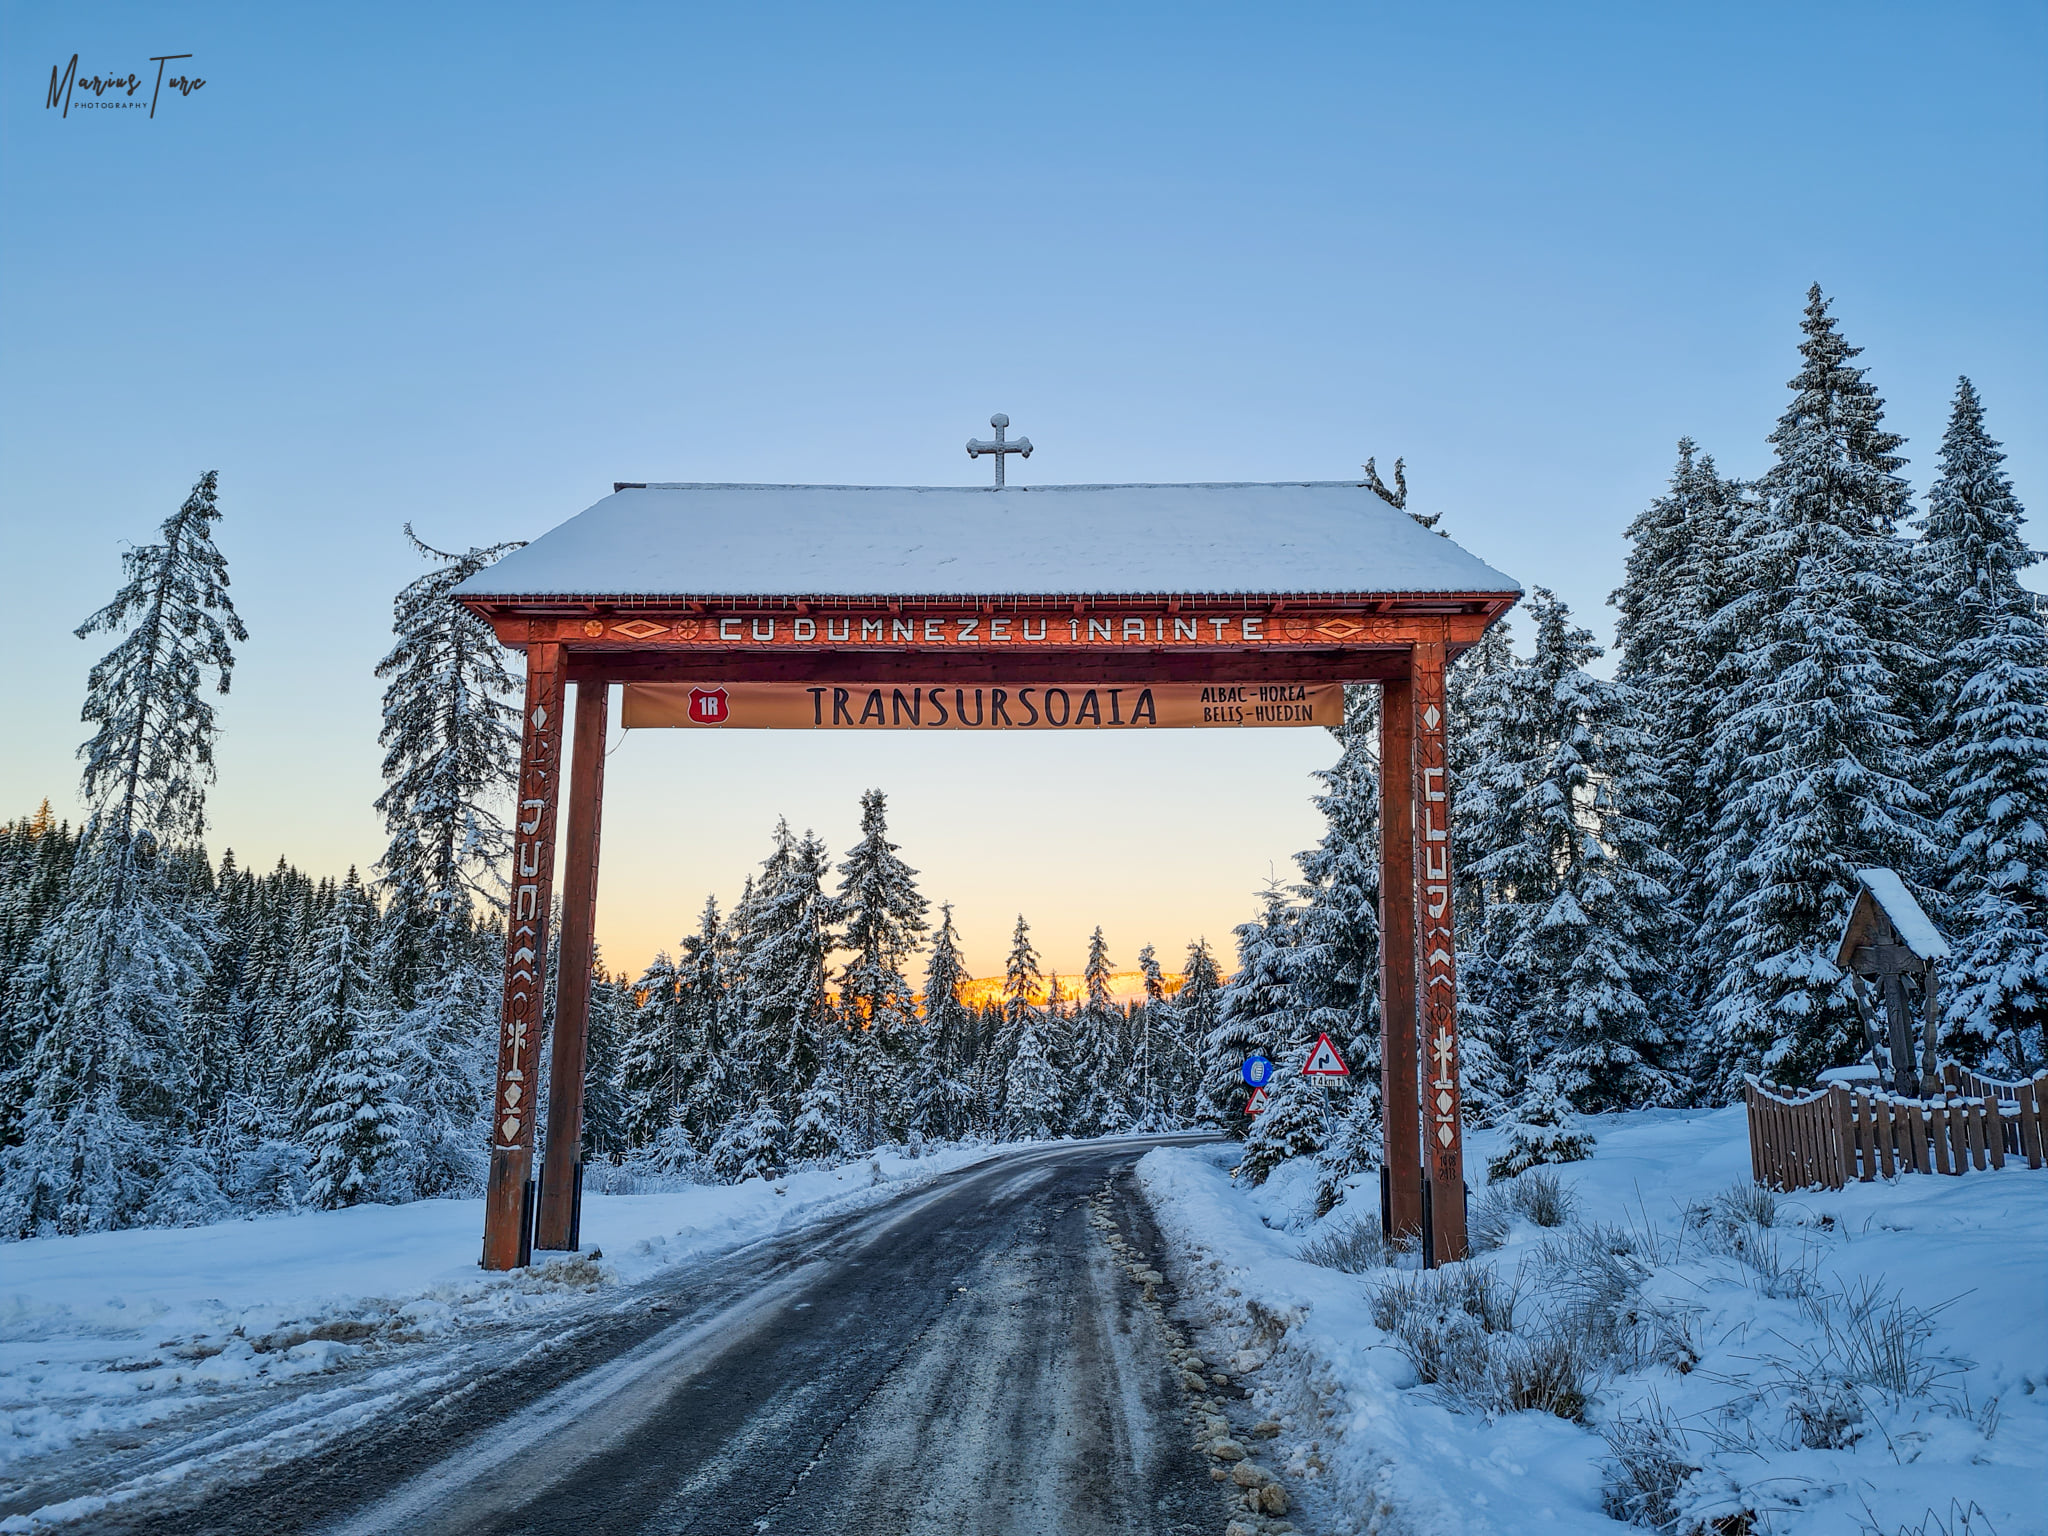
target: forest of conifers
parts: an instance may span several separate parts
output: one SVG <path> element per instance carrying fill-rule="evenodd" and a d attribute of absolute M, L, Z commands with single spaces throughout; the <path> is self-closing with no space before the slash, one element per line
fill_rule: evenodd
<path fill-rule="evenodd" d="M 1944 1052 L 2011 1073 L 2048 1063 L 2048 634 L 2020 573 L 2035 560 L 1978 395 L 1964 379 L 1920 505 L 1880 400 L 1816 288 L 1804 312 L 1799 367 L 1758 478 L 1732 479 L 1688 439 L 1667 488 L 1631 525 L 1611 677 L 1590 671 L 1602 648 L 1540 587 L 1455 666 L 1451 687 L 1453 816 L 1466 1105 L 1476 1119 L 1506 1124 L 1520 1163 L 1583 1153 L 1573 1116 L 1639 1106 L 1727 1102 L 1748 1072 L 1799 1083 L 1863 1050 L 1848 984 L 1831 958 L 1862 868 L 1897 869 L 1950 939 L 1939 1021 Z M 88 680 L 81 822 L 37 812 L 0 827 L 0 1232 L 17 1237 L 479 1191 L 502 966 L 503 817 L 516 764 L 515 683 L 490 632 L 446 595 L 510 546 L 445 553 L 414 539 L 431 568 L 396 596 L 383 719 L 385 850 L 346 875 L 250 870 L 205 846 L 217 715 L 245 632 L 229 595 L 216 474 L 207 473 L 153 542 L 129 551 L 119 591 L 78 633 L 114 637 Z M 953 923 L 890 841 L 882 792 L 863 797 L 860 839 L 840 856 L 782 824 L 730 912 L 709 902 L 676 947 L 636 974 L 596 971 L 583 1157 L 646 1179 L 742 1179 L 903 1142 L 1044 1137 L 1216 1123 L 1243 1137 L 1252 1179 L 1294 1156 L 1318 1159 L 1327 1200 L 1378 1158 L 1377 690 L 1359 687 L 1313 795 L 1326 829 L 1237 929 L 1231 958 L 1198 939 L 1164 961 L 1142 947 L 1143 1001 L 1110 995 L 1118 958 L 1098 928 L 1081 976 L 1046 977 L 1020 915 L 997 1002 L 971 1006 Z M 1297 1068 L 1324 1032 L 1347 1054 L 1353 1075 L 1327 1107 Z M 1238 1066 L 1255 1051 L 1281 1064 L 1270 1109 L 1248 1124 Z"/>

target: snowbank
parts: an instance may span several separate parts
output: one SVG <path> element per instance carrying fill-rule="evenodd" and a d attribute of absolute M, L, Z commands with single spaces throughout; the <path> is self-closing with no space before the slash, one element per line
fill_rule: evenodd
<path fill-rule="evenodd" d="M 1347 1205 L 1315 1221 L 1313 1171 L 1292 1163 L 1257 1190 L 1239 1189 L 1228 1176 L 1236 1148 L 1159 1149 L 1139 1169 L 1161 1228 L 1183 1262 L 1189 1304 L 1235 1358 L 1260 1408 L 1284 1422 L 1291 1480 L 1320 1519 L 1337 1532 L 1620 1533 L 1631 1529 L 1602 1513 L 1609 1447 L 1601 1432 L 1661 1406 L 1680 1428 L 1686 1461 L 1700 1469 L 1678 1492 L 1679 1525 L 1738 1516 L 1723 1529 L 1815 1536 L 1948 1530 L 2016 1536 L 2048 1531 L 2041 1469 L 2048 1464 L 2048 1173 L 2016 1167 L 1951 1179 L 1920 1176 L 1778 1199 L 1767 1226 L 1723 1216 L 1750 1172 L 1742 1110 L 1653 1112 L 1588 1119 L 1599 1142 L 1591 1161 L 1552 1168 L 1574 1205 L 1570 1225 L 1547 1231 L 1515 1219 L 1499 1248 L 1476 1257 L 1518 1288 L 1516 1318 L 1541 1309 L 1557 1253 L 1574 1237 L 1633 1233 L 1641 1275 L 1629 1314 L 1660 1329 L 1662 1359 L 1614 1363 L 1600 1374 L 1584 1425 L 1543 1411 L 1483 1410 L 1419 1379 L 1410 1355 L 1374 1323 L 1374 1294 L 1400 1277 L 1393 1269 L 1348 1273 L 1298 1259 L 1302 1243 L 1364 1217 L 1377 1229 L 1377 1182 L 1360 1181 Z M 1829 1379 L 1855 1299 L 1866 1285 L 1906 1309 L 1935 1309 L 1921 1353 L 1930 1378 L 1921 1392 L 1895 1396 L 1859 1387 L 1868 1414 L 1827 1448 L 1812 1447 L 1816 1385 Z M 1495 1138 L 1478 1132 L 1467 1147 L 1468 1167 L 1483 1170 Z"/>
<path fill-rule="evenodd" d="M 928 1149 L 918 1158 L 883 1153 L 839 1168 L 659 1194 L 585 1196 L 582 1241 L 604 1255 L 598 1266 L 569 1255 L 540 1254 L 527 1272 L 495 1273 L 480 1270 L 482 1200 L 427 1201 L 231 1222 L 190 1229 L 143 1229 L 0 1244 L 0 1467 L 59 1450 L 88 1433 L 135 1428 L 174 1416 L 192 1397 L 319 1373 L 363 1349 L 355 1340 L 377 1334 L 415 1340 L 482 1322 L 537 1317 L 584 1302 L 594 1280 L 631 1282 L 681 1262 L 875 1199 L 993 1154 L 986 1145 Z"/>

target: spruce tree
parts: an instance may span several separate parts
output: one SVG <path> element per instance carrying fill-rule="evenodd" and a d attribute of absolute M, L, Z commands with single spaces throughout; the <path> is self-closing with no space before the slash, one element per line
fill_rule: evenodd
<path fill-rule="evenodd" d="M 838 906 L 821 888 L 829 857 L 823 845 L 810 833 L 797 839 L 785 821 L 777 823 L 774 846 L 739 917 L 747 949 L 739 959 L 744 997 L 743 1053 L 785 1132 L 822 1068 L 828 1032 L 836 1027 L 828 1011 L 825 982 Z"/>
<path fill-rule="evenodd" d="M 631 1002 L 624 976 L 613 977 L 604 973 L 601 956 L 593 950 L 593 980 L 586 1050 L 586 1072 L 581 1159 L 587 1165 L 603 1159 L 616 1163 L 622 1159 L 627 1146 L 625 1102 L 620 1083 L 620 1060 L 631 1015 Z"/>
<path fill-rule="evenodd" d="M 1253 1038 L 1240 1021 L 1224 1019 L 1222 976 L 1205 937 L 1189 943 L 1180 984 L 1166 1013 L 1172 1027 L 1167 1109 L 1175 1117 L 1196 1117 L 1222 1124 L 1232 1097 L 1224 1085 L 1223 1066 L 1236 1053 L 1229 1070 L 1237 1073 L 1247 1049 L 1264 1045 Z"/>
<path fill-rule="evenodd" d="M 679 1046 L 680 984 L 676 964 L 666 950 L 659 953 L 633 985 L 631 1013 L 618 1071 L 627 1146 L 637 1149 L 653 1145 L 666 1127 L 679 1117 L 682 1098 L 681 1053 Z M 738 1075 L 744 1081 L 751 1075 L 743 1072 Z"/>
<path fill-rule="evenodd" d="M 1973 1062 L 1999 1047 L 2012 1070 L 2025 1074 L 2048 1062 L 2048 780 L 2048 639 L 2033 595 L 2019 584 L 2018 572 L 2039 559 L 2020 537 L 2023 512 L 2002 465 L 2004 454 L 1985 429 L 1982 405 L 1968 378 L 1958 385 L 1917 552 L 1922 597 L 1920 625 L 1940 654 L 1933 711 L 1943 798 L 1941 877 L 1950 932 L 1956 951 L 1944 1013 L 1944 1044 Z"/>
<path fill-rule="evenodd" d="M 1532 661 L 1497 673 L 1475 689 L 1490 727 L 1458 791 L 1458 811 L 1488 851 L 1468 866 L 1486 891 L 1483 945 L 1515 978 L 1514 1002 L 1533 1054 L 1545 1062 L 1571 1101 L 1587 1111 L 1632 1108 L 1673 1100 L 1678 1086 L 1664 1060 L 1678 1045 L 1657 1019 L 1658 990 L 1674 934 L 1667 915 L 1676 861 L 1656 845 L 1653 821 L 1664 796 L 1653 741 L 1632 723 L 1645 712 L 1642 697 L 1629 685 L 1596 679 L 1583 669 L 1601 650 L 1550 592 L 1538 588 L 1529 603 L 1536 647 Z"/>
<path fill-rule="evenodd" d="M 1253 1090 L 1243 1080 L 1242 1069 L 1246 1058 L 1257 1053 L 1275 1059 L 1300 1035 L 1304 1022 L 1291 972 L 1300 914 L 1288 905 L 1284 889 L 1271 883 L 1262 894 L 1261 916 L 1236 928 L 1239 968 L 1221 992 L 1215 1027 L 1203 1037 L 1201 1093 L 1207 1115 L 1241 1138 L 1251 1130 L 1244 1108 Z"/>
<path fill-rule="evenodd" d="M 436 549 L 419 540 L 408 523 L 403 531 L 415 550 L 436 567 L 402 588 L 393 601 L 394 644 L 375 670 L 386 683 L 379 743 L 387 749 L 382 771 L 387 785 L 376 801 L 391 840 L 381 867 L 394 902 L 417 919 L 466 917 L 474 901 L 499 902 L 511 843 L 504 817 L 517 776 L 519 742 L 516 726 L 518 687 L 491 626 L 451 599 L 453 589 L 520 544 L 507 543 L 457 554 Z"/>
<path fill-rule="evenodd" d="M 0 1155 L 0 1229 L 17 1236 L 106 1230 L 136 1223 L 183 1127 L 179 1111 L 180 1075 L 172 1063 L 171 1034 L 205 975 L 204 929 L 185 905 L 163 892 L 155 835 L 145 830 L 125 840 L 94 827 L 79 848 L 66 898 L 13 980 L 8 1003 L 12 1026 L 34 1042 L 9 1080 L 18 1140 Z"/>
<path fill-rule="evenodd" d="M 731 1184 L 755 1177 L 768 1178 L 778 1177 L 785 1167 L 785 1146 L 790 1131 L 773 1098 L 765 1089 L 756 1091 L 751 1106 L 732 1116 L 709 1154 L 712 1168 L 718 1176 Z"/>
<path fill-rule="evenodd" d="M 950 904 L 942 905 L 926 968 L 922 997 L 923 1010 L 924 1068 L 916 1075 L 910 1126 L 926 1138 L 953 1139 L 966 1135 L 970 1128 L 974 1033 L 973 1014 L 960 1000 L 960 987 L 968 977 L 960 952 Z"/>
<path fill-rule="evenodd" d="M 1253 1120 L 1244 1136 L 1245 1146 L 1237 1170 L 1249 1185 L 1261 1185 L 1284 1162 L 1300 1157 L 1320 1157 L 1329 1141 L 1332 1117 L 1323 1089 L 1301 1073 L 1315 1044 L 1314 1036 L 1277 1051 L 1274 1076 L 1267 1086 L 1266 1108 Z"/>
<path fill-rule="evenodd" d="M 862 795 L 861 838 L 841 864 L 837 906 L 846 923 L 839 944 L 852 955 L 840 975 L 840 1007 L 851 1034 L 841 1063 L 866 1114 L 866 1140 L 897 1141 L 907 1135 L 913 1097 L 903 1092 L 904 1084 L 917 1073 L 920 1044 L 914 995 L 902 971 L 926 931 L 927 900 L 916 888 L 916 872 L 898 856 L 898 846 L 887 839 L 885 795 L 875 788 Z"/>
<path fill-rule="evenodd" d="M 1169 1047 L 1164 1037 L 1171 1027 L 1163 1001 L 1167 995 L 1166 979 L 1152 944 L 1141 946 L 1136 963 L 1145 995 L 1127 1013 L 1129 1071 L 1136 1129 L 1161 1130 L 1173 1122 L 1164 1107 L 1160 1085 Z"/>
<path fill-rule="evenodd" d="M 1533 1071 L 1516 1100 L 1513 1113 L 1502 1127 L 1506 1140 L 1503 1150 L 1488 1161 L 1489 1180 L 1511 1179 L 1535 1166 L 1583 1160 L 1591 1154 L 1595 1138 L 1578 1127 L 1569 1102 L 1549 1072 Z"/>
<path fill-rule="evenodd" d="M 1100 925 L 1092 931 L 1082 976 L 1083 996 L 1074 1018 L 1076 1109 L 1073 1127 L 1077 1134 L 1091 1136 L 1128 1129 L 1138 1116 L 1131 1099 L 1124 1038 L 1126 1017 L 1113 1001 L 1110 989 L 1114 966 Z"/>
<path fill-rule="evenodd" d="M 318 932 L 300 1020 L 303 1090 L 298 1113 L 299 1135 L 312 1152 L 312 1198 L 328 1208 L 390 1196 L 389 1166 L 402 1155 L 405 1131 L 399 1055 L 391 1037 L 391 1015 L 371 960 L 375 915 L 354 869 L 350 870 Z"/>
<path fill-rule="evenodd" d="M 1755 514 L 1746 485 L 1721 477 L 1713 459 L 1682 438 L 1669 490 L 1632 523 L 1626 581 L 1610 600 L 1621 610 L 1617 626 L 1618 678 L 1637 689 L 1667 795 L 1651 819 L 1658 846 L 1681 867 L 1672 877 L 1674 914 L 1694 930 L 1705 917 L 1706 867 L 1719 808 L 1708 760 L 1718 695 L 1715 679 L 1733 640 L 1710 621 L 1738 591 L 1737 531 Z M 1673 959 L 1672 1003 L 1690 1015 L 1708 984 L 1693 946 L 1685 946 Z"/>
<path fill-rule="evenodd" d="M 1709 630 L 1729 651 L 1714 681 L 1719 693 L 1707 773 L 1720 807 L 1706 875 L 1712 891 L 1703 936 L 1720 976 L 1711 1005 L 1711 1062 L 1719 1095 L 1734 1096 L 1746 1071 L 1797 1081 L 1861 1051 L 1848 985 L 1832 955 L 1861 867 L 1922 868 L 1936 856 L 1928 831 L 1931 797 L 1917 785 L 1916 734 L 1907 715 L 1919 699 L 1926 658 L 1914 647 L 1898 524 L 1908 502 L 1896 436 L 1883 428 L 1883 407 L 1815 288 L 1809 294 L 1794 397 L 1771 437 L 1776 457 L 1761 487 L 1763 499 L 1743 530 L 1746 590 L 1722 607 Z"/>
<path fill-rule="evenodd" d="M 1015 1132 L 1008 1099 L 1012 1065 L 1023 1049 L 1026 1035 L 1031 1036 L 1033 1059 L 1024 1079 L 1035 1097 L 1025 1108 L 1031 1125 L 1040 1125 L 1056 1113 L 1059 1086 L 1053 1078 L 1045 1022 L 1038 999 L 1044 989 L 1044 978 L 1026 919 L 1020 912 L 1013 933 L 1012 947 L 1006 959 L 1002 999 L 1001 1027 L 986 1075 L 993 1093 L 992 1107 L 1011 1134 L 1042 1134 L 1042 1130 L 1028 1133 Z M 1050 1100 L 1038 1097 L 1050 1093 Z"/>
<path fill-rule="evenodd" d="M 1327 1207 L 1344 1179 L 1379 1163 L 1379 1064 L 1381 1056 L 1378 981 L 1380 954 L 1379 690 L 1347 688 L 1345 718 L 1335 732 L 1341 752 L 1334 766 L 1318 771 L 1314 803 L 1325 819 L 1325 833 L 1316 846 L 1295 856 L 1303 878 L 1293 891 L 1299 901 L 1284 973 L 1296 1018 L 1273 1046 L 1284 1051 L 1327 1032 L 1342 1051 L 1352 1074 L 1337 1092 L 1331 1126 L 1321 1127 L 1321 1097 L 1317 1098 L 1316 1136 L 1329 1135 L 1320 1151 L 1322 1200 Z M 1453 730 L 1459 719 L 1453 702 L 1447 711 Z"/>
<path fill-rule="evenodd" d="M 748 1064 L 735 1059 L 735 1015 L 728 977 L 731 959 L 729 936 L 714 897 L 707 897 L 697 932 L 682 940 L 682 958 L 674 973 L 672 1009 L 666 1023 L 668 1087 L 686 1133 L 694 1146 L 708 1148 L 732 1113 L 749 1078 Z"/>
<path fill-rule="evenodd" d="M 911 994 L 901 971 L 927 931 L 928 900 L 916 889 L 916 872 L 898 856 L 898 846 L 887 839 L 885 794 L 873 788 L 861 796 L 861 838 L 841 864 L 838 900 L 845 924 L 840 946 L 852 955 L 841 973 L 841 996 L 860 1005 L 865 1015 L 876 1019 L 885 1013 L 908 1014 Z"/>
<path fill-rule="evenodd" d="M 161 530 L 162 543 L 135 547 L 122 557 L 126 581 L 113 600 L 77 628 L 78 637 L 120 631 L 122 639 L 91 670 L 82 718 L 97 728 L 79 752 L 85 763 L 81 784 L 109 852 L 124 860 L 138 832 L 148 831 L 163 845 L 195 840 L 205 831 L 204 789 L 213 779 L 217 720 L 205 692 L 228 693 L 234 665 L 232 643 L 248 639 L 228 593 L 227 563 L 211 539 L 219 518 L 216 471 L 208 471 Z"/>
<path fill-rule="evenodd" d="M 1053 1136 L 1059 1129 L 1061 1087 L 1050 1045 L 1050 1021 L 1044 1011 L 1032 1006 L 1016 1015 L 1014 1042 L 1005 1074 L 1003 1096 L 1006 1132 L 1011 1139 L 1041 1139 Z"/>
<path fill-rule="evenodd" d="M 117 632 L 118 642 L 90 671 L 82 718 L 96 729 L 81 749 L 83 794 L 93 809 L 67 879 L 62 909 L 50 919 L 9 984 L 0 1034 L 23 1054 L 0 1096 L 0 1117 L 17 1141 L 0 1158 L 0 1220 L 18 1232 L 95 1230 L 138 1220 L 151 1182 L 165 1169 L 167 1149 L 195 1130 L 188 1111 L 197 1084 L 181 1055 L 190 1009 L 205 979 L 211 915 L 193 878 L 218 725 L 206 693 L 227 693 L 234 663 L 232 644 L 247 638 L 229 597 L 226 561 L 213 542 L 218 474 L 209 471 L 161 530 L 161 542 L 133 549 L 123 557 L 125 581 L 112 600 L 77 628 L 78 637 Z"/>

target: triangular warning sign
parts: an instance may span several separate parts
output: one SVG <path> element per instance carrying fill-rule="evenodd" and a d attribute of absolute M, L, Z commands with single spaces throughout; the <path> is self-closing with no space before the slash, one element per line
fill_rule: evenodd
<path fill-rule="evenodd" d="M 1320 1035 L 1302 1070 L 1303 1076 L 1322 1076 L 1341 1077 L 1350 1075 L 1348 1069 L 1328 1036 L 1326 1032 Z"/>
<path fill-rule="evenodd" d="M 1255 1116 L 1269 1106 L 1269 1096 L 1267 1091 L 1263 1086 L 1255 1089 L 1246 1102 L 1245 1111 L 1248 1115 Z"/>

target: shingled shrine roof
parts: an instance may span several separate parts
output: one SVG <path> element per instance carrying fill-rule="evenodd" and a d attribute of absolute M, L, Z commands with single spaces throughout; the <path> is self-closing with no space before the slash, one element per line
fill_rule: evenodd
<path fill-rule="evenodd" d="M 1294 596 L 1520 594 L 1520 585 L 1355 482 L 1289 482 L 981 487 L 885 487 L 740 484 L 620 484 L 611 495 L 465 582 L 457 595 L 486 603 L 591 598 L 810 596 L 818 597 L 1048 595 Z"/>

